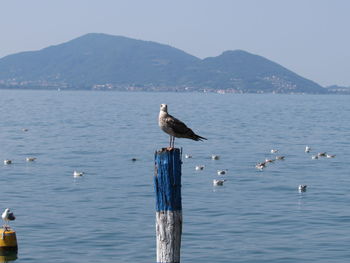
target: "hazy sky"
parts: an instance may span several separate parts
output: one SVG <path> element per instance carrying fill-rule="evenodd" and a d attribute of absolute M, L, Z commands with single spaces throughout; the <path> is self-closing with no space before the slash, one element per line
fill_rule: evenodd
<path fill-rule="evenodd" d="M 336 84 L 350 86 L 350 0 L 155 0 L 0 0 L 0 57 L 22 51 L 35 50 L 61 43 L 91 32 L 125 36 L 138 39 L 148 40 L 170 45 L 201 58 L 216 56 L 227 50 L 240 49 L 266 57 L 303 76 L 324 85 Z"/>

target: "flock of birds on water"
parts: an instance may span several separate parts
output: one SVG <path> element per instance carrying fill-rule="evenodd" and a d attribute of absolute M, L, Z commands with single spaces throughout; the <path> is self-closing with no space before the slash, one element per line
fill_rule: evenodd
<path fill-rule="evenodd" d="M 2 214 L 2 218 L 4 222 L 3 229 L 3 234 L 4 236 L 4 232 L 10 230 L 9 221 L 11 221 L 15 220 L 16 217 L 14 215 L 12 211 L 11 213 L 9 208 L 6 208 L 4 212 Z M 73 177 L 76 178 L 82 177 L 84 174 L 84 172 L 78 171 L 74 170 L 76 171 L 73 171 Z M 35 157 L 26 157 L 25 160 L 27 162 L 34 162 L 38 159 Z M 13 164 L 13 161 L 9 159 L 6 159 L 3 161 L 4 165 L 9 165 Z M 25 128 L 21 130 L 24 132 L 27 132 L 28 130 L 29 129 Z"/>
<path fill-rule="evenodd" d="M 197 141 L 202 141 L 207 139 L 194 133 L 194 132 L 181 121 L 177 119 L 168 113 L 168 108 L 166 104 L 161 104 L 160 109 L 158 123 L 160 128 L 166 133 L 170 136 L 169 145 L 169 149 L 174 148 L 175 142 L 175 138 L 182 138 L 191 139 Z M 279 151 L 276 149 L 271 149 L 270 153 L 276 156 L 272 159 L 266 159 L 262 162 L 258 162 L 255 166 L 260 171 L 264 170 L 268 165 L 273 163 L 276 161 L 281 161 L 285 160 L 285 156 L 281 155 L 277 155 Z M 2 218 L 5 223 L 3 226 L 4 231 L 10 229 L 8 222 L 15 220 L 15 217 L 8 207 L 2 214 Z M 320 152 L 318 154 L 310 156 L 314 160 L 321 158 L 333 158 L 337 155 Z M 213 179 L 213 186 L 223 186 L 226 179 Z M 83 176 L 85 172 L 77 171 L 73 171 L 73 177 L 78 178 Z M 298 186 L 298 192 L 306 192 L 307 185 L 302 184 Z M 220 176 L 224 175 L 229 171 L 226 169 L 217 170 L 217 175 Z M 200 171 L 204 170 L 205 165 L 197 165 L 194 170 Z M 26 162 L 33 162 L 38 158 L 34 157 L 26 157 Z M 211 159 L 213 160 L 219 160 L 221 156 L 212 154 Z M 11 165 L 13 160 L 6 159 L 4 161 L 4 165 Z M 306 145 L 305 149 L 305 153 L 311 153 L 311 147 Z M 186 159 L 192 158 L 192 155 L 188 154 L 184 154 Z M 21 130 L 27 133 L 28 129 L 25 128 Z M 130 159 L 134 162 L 138 159 L 135 158 Z"/>
<path fill-rule="evenodd" d="M 278 155 L 279 151 L 278 149 L 271 149 L 269 153 L 273 154 L 273 158 L 267 158 L 262 162 L 260 162 L 256 163 L 255 167 L 258 171 L 262 171 L 270 165 L 277 161 L 284 161 L 286 157 L 283 155 Z M 337 156 L 333 154 L 329 154 L 325 152 L 320 152 L 318 153 L 310 156 L 312 160 L 316 160 L 320 158 L 334 158 Z M 213 185 L 216 186 L 223 186 L 225 181 L 227 180 L 223 179 L 214 179 L 213 181 Z M 301 192 L 306 192 L 307 186 L 307 185 L 302 184 L 298 186 L 298 191 Z M 228 171 L 228 169 L 220 169 L 222 170 L 217 170 L 217 175 L 220 176 L 225 175 Z M 206 165 L 196 165 L 195 168 L 196 171 L 200 171 L 204 170 L 205 166 Z M 219 160 L 221 156 L 213 154 L 211 157 L 212 160 Z M 305 153 L 310 153 L 312 149 L 311 148 L 310 146 L 306 146 L 305 149 Z M 185 154 L 185 158 L 188 159 L 193 158 L 193 156 L 189 154 Z"/>
<path fill-rule="evenodd" d="M 203 137 L 196 134 L 181 121 L 177 119 L 168 113 L 168 108 L 166 104 L 161 104 L 160 109 L 158 122 L 159 126 L 165 133 L 169 134 L 170 138 L 170 142 L 169 149 L 174 148 L 175 138 L 184 138 L 191 139 L 197 141 L 208 140 Z M 271 149 L 270 153 L 275 155 L 273 159 L 266 159 L 262 162 L 258 162 L 255 166 L 258 170 L 262 171 L 264 169 L 270 164 L 274 163 L 276 161 L 281 161 L 285 160 L 285 156 L 281 155 L 277 155 L 279 151 L 276 149 Z M 315 160 L 323 157 L 328 158 L 334 158 L 335 155 L 324 152 L 320 152 L 317 154 L 310 157 Z M 225 179 L 213 179 L 213 186 L 223 186 Z M 306 192 L 307 185 L 300 184 L 298 187 L 299 192 Z M 195 170 L 199 171 L 204 170 L 205 165 L 195 165 Z M 227 169 L 223 170 L 217 170 L 218 176 L 227 174 Z M 311 147 L 306 145 L 305 149 L 305 153 L 311 153 Z M 211 158 L 213 160 L 218 160 L 220 157 L 217 155 L 212 155 Z M 186 154 L 184 158 L 192 158 L 191 154 Z"/>

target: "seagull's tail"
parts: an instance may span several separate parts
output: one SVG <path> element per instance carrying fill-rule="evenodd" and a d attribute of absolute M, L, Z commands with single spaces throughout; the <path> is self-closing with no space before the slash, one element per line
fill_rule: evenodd
<path fill-rule="evenodd" d="M 198 141 L 200 141 L 207 140 L 207 139 L 201 136 L 195 134 L 193 137 L 193 140 Z"/>

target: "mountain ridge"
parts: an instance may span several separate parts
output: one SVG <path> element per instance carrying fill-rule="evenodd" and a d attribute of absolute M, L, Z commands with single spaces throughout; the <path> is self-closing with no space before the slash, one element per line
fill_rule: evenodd
<path fill-rule="evenodd" d="M 138 40 L 121 36 L 116 36 L 99 33 L 90 33 L 57 45 L 49 46 L 40 50 L 22 52 L 6 56 L 0 59 L 0 87 L 11 88 L 48 88 L 87 89 L 136 90 L 171 91 L 201 91 L 247 93 L 326 93 L 327 90 L 316 83 L 301 76 L 276 63 L 261 56 L 249 53 L 243 50 L 228 50 L 217 56 L 201 59 L 171 46 L 151 41 Z"/>

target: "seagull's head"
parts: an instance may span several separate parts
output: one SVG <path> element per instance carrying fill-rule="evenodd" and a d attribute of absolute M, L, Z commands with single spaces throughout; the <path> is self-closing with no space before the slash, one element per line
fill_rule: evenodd
<path fill-rule="evenodd" d="M 168 112 L 167 111 L 167 104 L 161 104 L 160 107 L 160 111 Z"/>
<path fill-rule="evenodd" d="M 2 216 L 3 219 L 8 216 L 9 212 L 10 214 L 10 209 L 8 208 L 6 208 L 3 213 Z"/>

